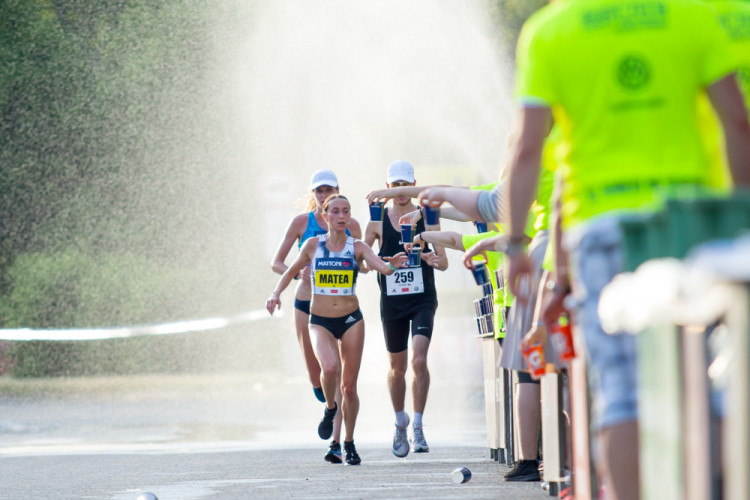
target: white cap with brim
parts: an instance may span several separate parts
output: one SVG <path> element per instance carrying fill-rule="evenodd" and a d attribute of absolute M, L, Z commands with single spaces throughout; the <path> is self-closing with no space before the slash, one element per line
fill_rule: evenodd
<path fill-rule="evenodd" d="M 408 161 L 398 160 L 391 163 L 388 169 L 387 180 L 387 184 L 400 181 L 405 181 L 411 183 L 415 183 L 414 171 L 413 167 Z"/>
<path fill-rule="evenodd" d="M 338 180 L 334 172 L 330 170 L 317 170 L 313 175 L 311 179 L 310 185 L 310 189 L 313 190 L 321 186 L 325 186 L 338 187 Z"/>

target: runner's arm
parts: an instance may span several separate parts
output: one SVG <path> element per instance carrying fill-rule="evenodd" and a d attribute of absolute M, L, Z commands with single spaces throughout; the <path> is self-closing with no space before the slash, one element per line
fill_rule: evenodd
<path fill-rule="evenodd" d="M 276 287 L 266 302 L 266 308 L 272 316 L 275 310 L 281 307 L 280 297 L 283 292 L 288 286 L 296 275 L 310 262 L 314 251 L 317 246 L 319 238 L 314 237 L 307 240 L 301 249 L 300 253 L 291 265 L 284 271 L 279 280 Z"/>
<path fill-rule="evenodd" d="M 374 253 L 373 249 L 361 241 L 355 241 L 355 253 L 359 259 L 364 260 L 369 267 L 385 275 L 391 275 L 398 268 L 404 267 L 405 263 L 409 260 L 405 252 L 400 252 L 391 257 L 384 257 L 382 259 Z"/>
<path fill-rule="evenodd" d="M 284 237 L 280 243 L 271 261 L 271 269 L 278 274 L 283 274 L 288 267 L 284 262 L 294 244 L 299 238 L 303 231 L 303 225 L 307 218 L 307 215 L 299 215 L 292 219 L 286 230 Z"/>

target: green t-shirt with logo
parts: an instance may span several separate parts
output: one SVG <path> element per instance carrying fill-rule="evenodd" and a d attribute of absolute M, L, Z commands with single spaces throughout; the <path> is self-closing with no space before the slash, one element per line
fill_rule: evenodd
<path fill-rule="evenodd" d="M 642 208 L 657 208 L 662 198 L 661 189 L 683 184 L 704 185 L 709 184 L 709 164 L 700 141 L 697 119 L 696 102 L 700 90 L 731 73 L 736 65 L 728 47 L 727 38 L 707 5 L 688 0 L 668 0 L 641 2 L 626 0 L 578 0 L 550 4 L 533 15 L 523 27 L 518 44 L 515 94 L 527 106 L 541 105 L 550 107 L 563 136 L 560 168 L 564 179 L 563 204 L 563 224 L 570 227 L 601 213 L 613 210 L 633 211 Z"/>

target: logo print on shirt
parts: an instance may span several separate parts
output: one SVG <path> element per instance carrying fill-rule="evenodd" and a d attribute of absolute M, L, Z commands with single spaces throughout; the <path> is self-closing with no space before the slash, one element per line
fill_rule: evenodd
<path fill-rule="evenodd" d="M 618 64 L 616 71 L 616 77 L 619 84 L 627 90 L 632 91 L 636 91 L 640 90 L 648 84 L 651 78 L 651 72 L 648 64 L 644 58 L 640 56 L 631 54 L 624 57 Z"/>

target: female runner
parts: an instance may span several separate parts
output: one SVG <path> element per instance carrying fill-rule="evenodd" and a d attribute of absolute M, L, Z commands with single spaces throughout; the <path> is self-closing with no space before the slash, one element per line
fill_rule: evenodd
<path fill-rule="evenodd" d="M 296 241 L 299 249 L 308 238 L 326 233 L 328 228 L 322 214 L 322 203 L 331 195 L 339 192 L 338 181 L 335 173 L 329 170 L 319 170 L 312 175 L 310 187 L 312 195 L 309 200 L 307 212 L 294 217 L 287 228 L 285 235 L 278 247 L 271 263 L 272 271 L 282 275 L 288 267 L 284 262 Z M 298 283 L 295 291 L 294 318 L 297 336 L 309 379 L 313 387 L 313 391 L 318 400 L 325 403 L 325 398 L 320 383 L 320 366 L 311 346 L 308 326 L 311 291 L 309 266 L 305 266 L 294 278 Z M 341 450 L 339 442 L 340 436 L 341 416 L 335 419 L 334 438 L 324 459 L 332 463 L 342 463 Z M 361 239 L 361 229 L 357 220 L 351 219 L 351 223 L 346 233 Z"/>
<path fill-rule="evenodd" d="M 359 407 L 357 384 L 364 342 L 364 323 L 355 292 L 355 286 L 360 260 L 364 260 L 368 267 L 388 276 L 400 267 L 404 267 L 407 257 L 404 252 L 388 257 L 379 258 L 367 244 L 348 235 L 345 230 L 351 225 L 350 203 L 343 195 L 334 194 L 325 201 L 322 208 L 322 214 L 329 227 L 327 234 L 309 238 L 301 248 L 299 256 L 284 273 L 265 306 L 271 315 L 281 305 L 280 296 L 296 275 L 309 263 L 312 268 L 311 280 L 313 288 L 309 329 L 312 346 L 322 369 L 321 382 L 326 401 L 324 415 L 318 427 L 318 434 L 323 439 L 328 439 L 333 431 L 333 421 L 339 407 L 335 400 L 336 390 L 339 386 L 343 397 L 341 407 L 346 431 L 344 444 L 347 465 L 357 465 L 361 462 L 353 441 L 353 434 Z"/>

